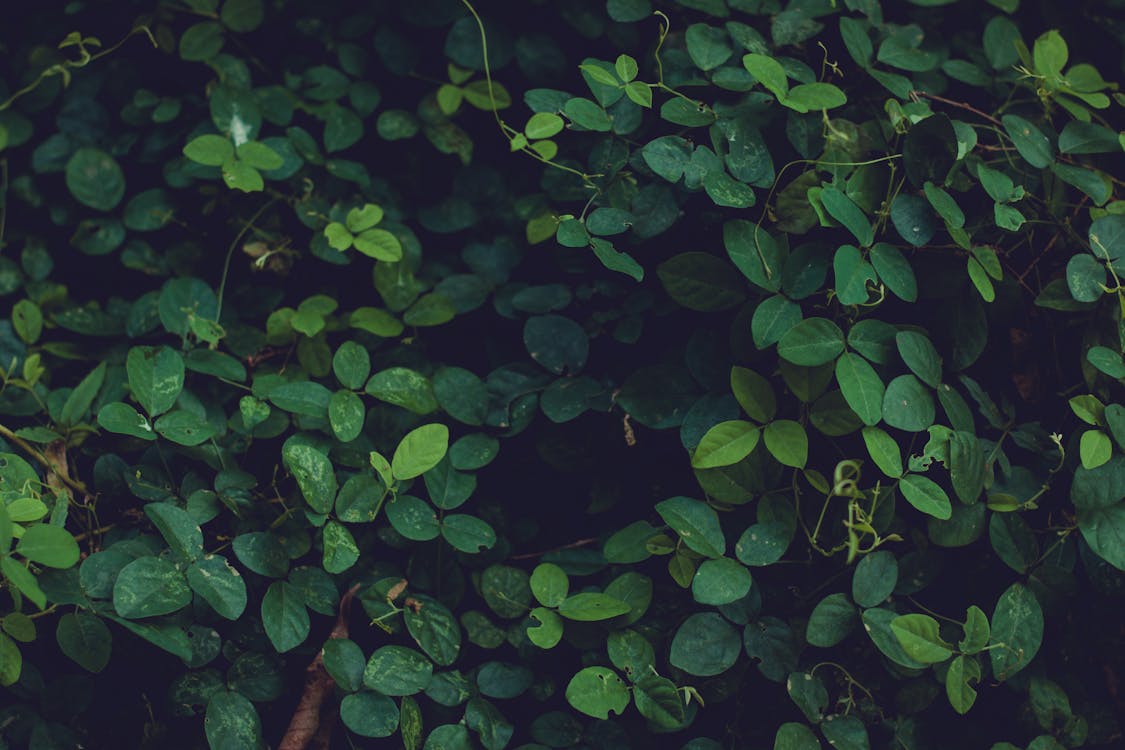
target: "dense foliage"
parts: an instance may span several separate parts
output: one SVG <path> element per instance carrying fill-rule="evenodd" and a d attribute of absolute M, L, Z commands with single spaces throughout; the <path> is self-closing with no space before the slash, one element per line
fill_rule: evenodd
<path fill-rule="evenodd" d="M 1042 750 L 1121 746 L 1125 623 L 1125 212 L 1119 78 L 1125 58 L 1125 2 L 1112 0 L 602 0 L 536 1 L 78 0 L 11 4 L 0 37 L 0 506 L 0 747 L 293 748 L 683 748 Z"/>

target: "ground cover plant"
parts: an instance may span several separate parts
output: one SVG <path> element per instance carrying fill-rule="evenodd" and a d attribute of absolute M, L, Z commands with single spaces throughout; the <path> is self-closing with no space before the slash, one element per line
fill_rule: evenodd
<path fill-rule="evenodd" d="M 0 748 L 271 748 L 813 750 L 1120 747 L 1121 741 L 1125 574 L 1125 203 L 1121 199 L 1125 3 L 1115 0 L 610 0 L 544 1 L 75 0 L 8 7 L 0 40 L 0 544 Z"/>

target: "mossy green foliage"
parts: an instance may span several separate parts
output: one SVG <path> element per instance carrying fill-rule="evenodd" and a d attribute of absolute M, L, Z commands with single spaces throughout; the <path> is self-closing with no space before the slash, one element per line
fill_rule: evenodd
<path fill-rule="evenodd" d="M 0 454 L 0 745 L 252 749 L 279 744 L 317 655 L 334 682 L 322 715 L 340 717 L 334 747 L 477 748 L 891 748 L 1116 746 L 1125 560 L 1125 329 L 1123 164 L 1120 0 L 1058 4 L 1011 0 L 599 0 L 530 4 L 439 0 L 327 3 L 304 0 L 138 0 L 6 9 L 0 50 Z M 328 639 L 347 591 L 354 595 L 345 638 Z"/>

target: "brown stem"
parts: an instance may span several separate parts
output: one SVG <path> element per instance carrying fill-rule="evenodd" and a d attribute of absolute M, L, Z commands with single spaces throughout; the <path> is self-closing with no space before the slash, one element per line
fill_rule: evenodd
<path fill-rule="evenodd" d="M 13 443 L 59 478 L 68 488 L 83 495 L 91 494 L 85 484 L 80 481 L 70 478 L 66 467 L 58 467 L 41 452 L 4 425 L 0 424 L 0 436 Z"/>
<path fill-rule="evenodd" d="M 964 110 L 973 113 L 980 117 L 997 126 L 1002 127 L 1001 121 L 994 117 L 966 103 L 953 100 L 937 95 L 921 91 L 915 90 L 911 92 L 911 97 L 922 97 Z"/>
<path fill-rule="evenodd" d="M 79 543 L 90 537 L 99 536 L 111 530 L 116 527 L 116 523 L 111 523 L 81 533 L 74 536 L 75 541 Z"/>
<path fill-rule="evenodd" d="M 538 558 L 550 553 L 587 546 L 597 542 L 598 538 L 585 538 L 547 550 L 516 555 L 509 558 L 511 560 L 522 560 Z"/>
<path fill-rule="evenodd" d="M 323 650 L 320 650 L 306 669 L 305 687 L 284 736 L 278 746 L 278 750 L 307 750 L 311 747 L 315 748 L 326 747 L 335 720 L 334 716 L 322 717 L 324 705 L 335 684 L 323 665 Z M 328 639 L 348 638 L 348 619 L 351 603 L 360 586 L 356 583 L 340 600 L 337 621 Z"/>

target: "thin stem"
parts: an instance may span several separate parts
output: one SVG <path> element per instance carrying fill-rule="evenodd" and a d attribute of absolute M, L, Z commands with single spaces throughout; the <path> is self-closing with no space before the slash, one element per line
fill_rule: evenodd
<path fill-rule="evenodd" d="M 583 547 L 597 542 L 599 538 L 585 538 L 547 550 L 516 555 L 509 558 L 511 560 L 516 560 L 535 559 L 551 553 L 556 552 Z"/>
<path fill-rule="evenodd" d="M 81 533 L 74 536 L 75 542 L 81 542 L 88 538 L 95 536 L 99 536 L 117 527 L 115 523 L 111 523 Z"/>
<path fill-rule="evenodd" d="M 961 102 L 926 92 L 915 90 L 910 92 L 912 98 L 925 98 L 964 110 L 972 113 L 990 122 L 999 127 L 1003 127 L 1001 121 L 991 115 L 976 108 L 964 102 Z"/>
<path fill-rule="evenodd" d="M 238 244 L 257 219 L 272 205 L 280 199 L 277 197 L 273 197 L 259 208 L 244 224 L 229 246 L 225 259 L 217 294 L 217 304 L 215 316 L 215 322 L 220 321 L 226 285 L 233 254 Z"/>
<path fill-rule="evenodd" d="M 0 423 L 0 436 L 17 446 L 46 468 L 51 471 L 69 488 L 78 493 L 85 495 L 90 494 L 89 490 L 83 482 L 71 478 L 38 450 L 7 427 Z"/>
<path fill-rule="evenodd" d="M 510 143 L 513 139 L 513 135 L 520 132 L 505 123 L 500 115 L 494 94 L 494 86 L 488 56 L 487 35 L 481 18 L 473 5 L 467 0 L 460 0 L 475 20 L 481 42 L 483 69 L 487 85 L 492 114 L 505 139 Z M 528 146 L 518 150 L 529 155 L 542 163 L 575 175 L 583 180 L 584 185 L 592 189 L 596 189 L 592 183 L 592 179 L 603 175 L 590 175 L 558 163 L 541 155 Z"/>

